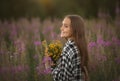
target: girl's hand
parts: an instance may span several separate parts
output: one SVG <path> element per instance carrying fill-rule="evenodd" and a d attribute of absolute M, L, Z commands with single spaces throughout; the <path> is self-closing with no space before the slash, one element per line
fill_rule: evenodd
<path fill-rule="evenodd" d="M 48 69 L 51 67 L 51 58 L 49 56 L 45 56 L 44 60 L 45 64 L 45 68 Z"/>

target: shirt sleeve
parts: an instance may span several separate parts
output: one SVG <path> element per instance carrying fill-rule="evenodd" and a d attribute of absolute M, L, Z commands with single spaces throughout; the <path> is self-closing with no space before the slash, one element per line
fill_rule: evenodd
<path fill-rule="evenodd" d="M 58 81 L 62 79 L 61 77 L 60 79 L 61 75 L 60 77 L 61 73 L 61 61 L 58 65 L 53 68 L 52 66 L 51 70 L 52 68 L 52 74 L 54 81 Z"/>
<path fill-rule="evenodd" d="M 72 74 L 70 70 L 71 69 L 70 65 L 71 67 L 70 60 L 66 55 L 63 55 L 60 60 L 60 62 L 52 71 L 52 73 L 54 81 L 71 81 L 70 78 L 72 78 Z"/>

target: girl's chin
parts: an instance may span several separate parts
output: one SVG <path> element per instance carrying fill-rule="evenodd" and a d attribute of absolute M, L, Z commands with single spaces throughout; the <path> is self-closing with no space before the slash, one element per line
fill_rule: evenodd
<path fill-rule="evenodd" d="M 69 39 L 67 37 L 63 36 L 61 36 L 61 38 L 65 39 Z"/>
<path fill-rule="evenodd" d="M 63 36 L 61 36 L 61 38 L 66 38 Z"/>
<path fill-rule="evenodd" d="M 59 37 L 63 38 L 67 38 L 65 36 L 62 35 Z"/>

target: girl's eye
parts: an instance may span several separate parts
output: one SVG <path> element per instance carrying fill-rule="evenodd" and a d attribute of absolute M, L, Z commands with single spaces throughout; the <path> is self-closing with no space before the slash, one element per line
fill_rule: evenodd
<path fill-rule="evenodd" d="M 68 28 L 68 26 L 65 26 L 65 28 Z"/>

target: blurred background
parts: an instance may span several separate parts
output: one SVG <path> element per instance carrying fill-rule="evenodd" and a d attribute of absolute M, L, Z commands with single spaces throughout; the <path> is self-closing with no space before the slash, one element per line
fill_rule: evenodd
<path fill-rule="evenodd" d="M 85 30 L 88 48 L 89 58 L 89 71 L 90 81 L 120 81 L 120 0 L 0 0 L 0 81 L 53 81 L 50 69 L 45 70 L 45 65 L 43 61 L 44 59 L 45 49 L 43 45 L 43 41 L 46 40 L 48 44 L 49 43 L 53 40 L 58 40 L 62 42 L 64 44 L 64 40 L 60 38 L 60 29 L 62 20 L 65 15 L 72 14 L 76 14 L 80 15 L 84 18 L 85 24 Z"/>
<path fill-rule="evenodd" d="M 111 16 L 113 19 L 118 13 L 117 8 L 119 8 L 120 2 L 119 0 L 99 0 L 101 1 L 93 0 L 0 0 L 0 18 L 4 19 L 5 18 L 9 19 L 12 18 L 26 17 L 30 18 L 32 17 L 36 17 L 36 16 L 41 18 L 42 19 L 47 18 L 45 17 L 49 17 L 54 18 L 55 17 L 59 18 L 57 17 L 62 17 L 67 14 L 80 14 L 80 15 L 85 17 L 87 18 L 98 17 L 98 13 L 100 12 L 107 13 L 107 15 Z"/>

